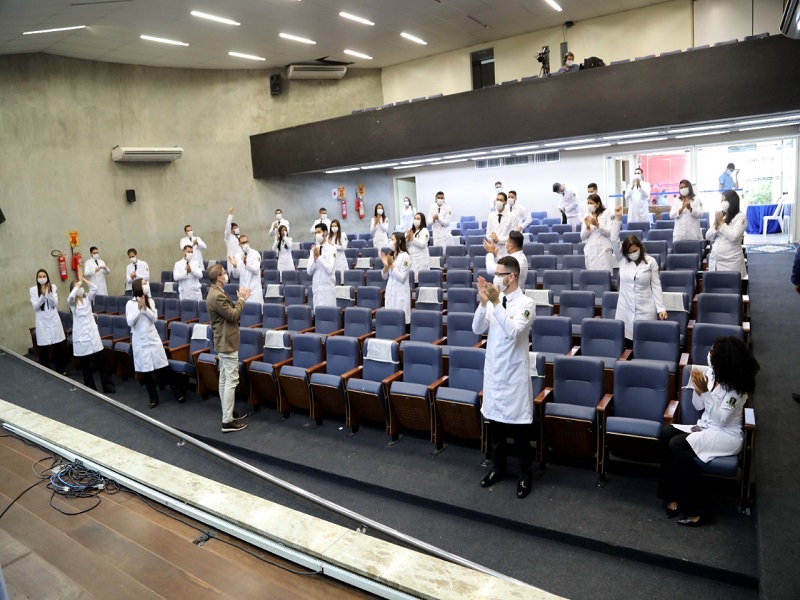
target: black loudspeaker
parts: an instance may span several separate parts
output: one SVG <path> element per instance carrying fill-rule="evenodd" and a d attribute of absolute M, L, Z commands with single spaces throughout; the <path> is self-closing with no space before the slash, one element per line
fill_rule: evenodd
<path fill-rule="evenodd" d="M 135 190 L 131 189 L 127 189 L 129 190 L 126 190 L 126 196 L 127 202 L 132 203 L 136 202 L 136 195 Z"/>
<path fill-rule="evenodd" d="M 0 212 L 0 224 L 4 223 L 6 220 L 6 219 L 1 209 Z"/>
<path fill-rule="evenodd" d="M 270 95 L 275 96 L 280 95 L 282 91 L 282 78 L 280 74 L 273 74 L 269 76 Z"/>

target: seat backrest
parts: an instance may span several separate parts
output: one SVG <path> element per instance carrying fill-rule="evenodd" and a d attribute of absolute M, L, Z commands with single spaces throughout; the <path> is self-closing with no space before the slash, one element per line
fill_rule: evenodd
<path fill-rule="evenodd" d="M 695 283 L 696 279 L 695 272 L 691 270 L 682 269 L 680 270 L 668 270 L 660 272 L 662 291 L 667 292 L 681 292 L 687 294 L 688 297 L 693 298 L 695 291 Z"/>
<path fill-rule="evenodd" d="M 376 360 L 369 357 L 369 347 L 373 340 L 368 338 L 364 343 L 363 348 L 363 365 L 362 378 L 371 381 L 381 381 L 400 370 L 399 357 L 399 344 L 392 342 L 390 351 L 391 357 L 391 361 Z"/>
<path fill-rule="evenodd" d="M 94 299 L 93 307 L 93 311 L 97 313 L 106 312 L 107 298 L 109 297 L 105 295 L 96 295 Z"/>
<path fill-rule="evenodd" d="M 651 226 L 649 221 L 627 221 L 625 229 L 628 230 L 638 230 L 644 232 L 648 232 Z"/>
<path fill-rule="evenodd" d="M 360 356 L 358 346 L 358 341 L 355 337 L 339 336 L 330 336 L 325 343 L 326 371 L 327 374 L 340 376 L 345 373 L 357 367 L 360 363 Z"/>
<path fill-rule="evenodd" d="M 707 293 L 705 291 L 697 296 L 697 323 L 713 323 L 731 325 L 740 325 L 742 322 L 742 298 L 739 294 L 719 293 Z"/>
<path fill-rule="evenodd" d="M 299 271 L 291 270 L 281 272 L 281 282 L 285 285 L 301 285 L 301 276 Z"/>
<path fill-rule="evenodd" d="M 239 360 L 241 361 L 261 353 L 264 346 L 263 335 L 260 329 L 246 328 L 240 328 Z"/>
<path fill-rule="evenodd" d="M 419 342 L 431 343 L 443 337 L 443 321 L 441 312 L 417 310 L 411 312 L 410 325 L 410 339 Z"/>
<path fill-rule="evenodd" d="M 419 287 L 415 307 L 415 311 L 436 311 L 441 313 L 443 306 L 443 290 L 438 287 L 429 287 L 431 288 Z M 435 294 L 435 298 L 431 297 Z"/>
<path fill-rule="evenodd" d="M 210 317 L 208 312 L 208 308 L 207 304 L 205 300 L 204 300 L 199 303 L 198 308 L 198 315 L 199 323 L 210 323 Z M 162 303 L 162 315 L 163 313 L 163 301 Z"/>
<path fill-rule="evenodd" d="M 372 310 L 378 310 L 381 306 L 381 288 L 374 286 L 359 286 L 356 291 L 356 306 L 368 308 Z"/>
<path fill-rule="evenodd" d="M 455 287 L 472 287 L 472 272 L 467 269 L 448 269 L 445 284 L 446 290 Z"/>
<path fill-rule="evenodd" d="M 192 325 L 176 321 L 174 321 L 169 324 L 169 329 L 168 348 L 175 348 L 190 343 L 192 332 Z"/>
<path fill-rule="evenodd" d="M 479 392 L 483 389 L 483 382 L 485 355 L 485 350 L 481 348 L 461 347 L 454 347 L 450 350 L 449 357 L 449 387 Z"/>
<path fill-rule="evenodd" d="M 166 319 L 180 318 L 180 300 L 176 298 L 166 298 L 165 301 L 164 315 Z M 120 307 L 123 309 L 120 311 L 124 313 L 124 308 Z"/>
<path fill-rule="evenodd" d="M 112 329 L 111 333 L 113 339 L 117 339 L 129 337 L 131 334 L 129 326 L 125 315 L 112 316 Z"/>
<path fill-rule="evenodd" d="M 342 325 L 343 319 L 342 310 L 334 306 L 322 306 L 316 308 L 314 317 L 315 333 L 327 335 L 334 331 L 342 329 Z"/>
<path fill-rule="evenodd" d="M 567 255 L 563 257 L 562 268 L 570 270 L 573 272 L 573 281 L 577 282 L 578 280 L 577 273 L 586 269 L 585 256 L 583 255 Z"/>
<path fill-rule="evenodd" d="M 284 302 L 287 307 L 293 305 L 306 304 L 306 288 L 302 285 L 284 285 Z"/>
<path fill-rule="evenodd" d="M 561 293 L 559 315 L 571 318 L 574 324 L 580 323 L 585 319 L 589 319 L 593 318 L 595 310 L 594 304 L 595 300 L 594 292 L 589 291 L 569 290 Z"/>
<path fill-rule="evenodd" d="M 448 290 L 448 312 L 467 312 L 474 313 L 477 306 L 477 290 L 473 287 L 468 288 L 455 288 Z"/>
<path fill-rule="evenodd" d="M 574 254 L 574 246 L 572 243 L 564 242 L 557 243 L 551 243 L 548 247 L 548 254 L 553 255 L 562 257 Z"/>
<path fill-rule="evenodd" d="M 662 218 L 655 223 L 655 229 L 666 229 L 673 230 L 675 224 L 674 220 L 666 220 Z"/>
<path fill-rule="evenodd" d="M 446 259 L 455 256 L 466 256 L 466 247 L 461 245 L 452 245 L 445 247 L 445 252 L 444 252 Z"/>
<path fill-rule="evenodd" d="M 714 342 L 718 337 L 725 336 L 734 336 L 744 341 L 745 338 L 744 329 L 740 326 L 704 323 L 696 323 L 693 331 L 690 357 L 692 364 L 707 365 L 707 355 Z"/>
<path fill-rule="evenodd" d="M 448 270 L 453 269 L 466 270 L 470 268 L 470 260 L 469 256 L 451 256 L 447 258 L 446 265 Z"/>
<path fill-rule="evenodd" d="M 544 243 L 532 242 L 534 243 L 523 243 L 523 252 L 527 257 L 532 256 L 540 256 L 544 255 Z M 529 263 L 530 265 L 530 258 Z"/>
<path fill-rule="evenodd" d="M 442 272 L 439 270 L 430 270 L 426 271 L 420 271 L 417 275 L 417 283 L 418 287 L 442 287 Z"/>
<path fill-rule="evenodd" d="M 269 364 L 274 364 L 290 358 L 292 354 L 291 345 L 291 334 L 285 331 L 280 332 L 276 332 L 264 329 L 260 329 L 263 335 L 263 355 L 262 362 Z"/>
<path fill-rule="evenodd" d="M 537 289 L 538 285 L 538 272 L 534 269 L 529 269 L 526 274 L 526 279 L 523 286 L 525 290 L 532 289 L 530 290 Z"/>
<path fill-rule="evenodd" d="M 538 233 L 536 239 L 537 243 L 544 244 L 547 248 L 547 245 L 561 242 L 559 233 L 555 232 L 546 232 Z"/>
<path fill-rule="evenodd" d="M 313 284 L 313 276 L 304 269 L 299 271 L 299 284 L 304 286 L 307 288 L 311 288 Z"/>
<path fill-rule="evenodd" d="M 531 374 L 531 380 L 533 393 L 533 397 L 536 398 L 541 393 L 545 386 L 546 358 L 544 354 L 531 352 L 530 354 L 531 366 L 535 366 L 537 375 L 535 377 Z"/>
<path fill-rule="evenodd" d="M 536 269 L 542 277 L 543 272 L 547 270 L 557 270 L 557 257 L 550 255 L 531 255 L 527 257 L 529 265 L 529 269 Z"/>
<path fill-rule="evenodd" d="M 156 320 L 154 324 L 156 330 L 162 342 L 168 341 L 168 332 L 167 325 L 166 321 L 162 320 Z"/>
<path fill-rule="evenodd" d="M 581 242 L 581 236 L 580 232 L 569 231 L 562 234 L 562 242 L 576 244 Z"/>
<path fill-rule="evenodd" d="M 447 322 L 447 346 L 470 347 L 481 341 L 481 335 L 473 333 L 472 328 L 472 323 L 474 316 L 474 312 L 450 312 L 448 309 Z"/>
<path fill-rule="evenodd" d="M 321 337 L 313 334 L 292 334 L 292 365 L 300 368 L 307 369 L 324 361 L 324 351 L 323 342 Z"/>
<path fill-rule="evenodd" d="M 554 296 L 559 297 L 563 292 L 572 290 L 572 285 L 573 273 L 570 271 L 548 269 L 544 271 L 542 278 L 542 283 L 543 289 L 548 289 L 554 292 Z"/>
<path fill-rule="evenodd" d="M 151 297 L 163 297 L 163 283 L 155 281 L 150 281 L 150 291 Z"/>
<path fill-rule="evenodd" d="M 535 352 L 543 352 L 561 354 L 567 355 L 572 347 L 572 319 L 562 316 L 537 316 L 533 321 L 531 330 L 532 350 Z"/>
<path fill-rule="evenodd" d="M 611 273 L 604 270 L 582 270 L 578 277 L 578 289 L 584 291 L 590 291 L 594 292 L 596 297 L 601 297 L 606 292 L 611 290 Z"/>
<path fill-rule="evenodd" d="M 681 387 L 679 393 L 679 401 L 680 405 L 679 416 L 679 422 L 682 424 L 696 424 L 703 412 L 694 407 L 692 400 L 694 391 L 690 381 L 691 374 L 695 366 L 690 364 L 682 369 L 681 382 Z M 697 365 L 705 369 L 705 366 Z"/>
<path fill-rule="evenodd" d="M 624 229 L 619 232 L 619 238 L 620 242 L 624 241 L 628 236 L 633 235 L 637 237 L 642 241 L 644 237 L 644 231 L 639 229 L 635 229 L 627 230 L 629 229 Z"/>
<path fill-rule="evenodd" d="M 667 242 L 668 248 L 671 248 L 674 231 L 667 229 L 651 229 L 647 235 L 647 242 L 656 241 L 663 241 Z"/>
<path fill-rule="evenodd" d="M 644 244 L 646 252 L 659 260 L 660 269 L 664 267 L 666 263 L 666 258 L 669 250 L 667 241 L 657 240 L 648 239 Z"/>
<path fill-rule="evenodd" d="M 693 253 L 687 254 L 673 254 L 666 255 L 666 270 L 686 270 L 699 271 L 701 266 L 701 260 L 699 255 Z"/>
<path fill-rule="evenodd" d="M 378 258 L 379 254 L 379 249 L 372 247 L 366 247 L 360 250 L 361 257 L 368 258 Z"/>
<path fill-rule="evenodd" d="M 263 304 L 263 327 L 266 329 L 273 329 L 281 327 L 286 324 L 286 311 L 284 306 L 280 304 Z"/>
<path fill-rule="evenodd" d="M 303 304 L 299 304 L 297 305 L 287 306 L 286 310 L 288 330 L 292 332 L 310 328 L 313 326 L 313 318 L 312 309 L 309 305 Z"/>
<path fill-rule="evenodd" d="M 365 273 L 363 270 L 357 270 L 347 270 L 343 272 L 342 280 L 342 284 L 348 286 L 357 287 L 366 284 Z"/>
<path fill-rule="evenodd" d="M 236 302 L 237 296 L 237 292 L 239 288 L 239 283 L 227 283 L 229 284 L 224 284 L 223 288 L 225 293 L 232 299 Z"/>
<path fill-rule="evenodd" d="M 344 336 L 359 337 L 372 331 L 372 318 L 370 309 L 362 307 L 349 307 L 344 310 Z"/>
<path fill-rule="evenodd" d="M 194 300 L 181 300 L 180 303 L 181 316 L 181 320 L 185 322 L 199 317 L 199 310 L 198 301 Z"/>
<path fill-rule="evenodd" d="M 741 282 L 741 274 L 737 271 L 708 271 L 703 273 L 703 293 L 719 293 L 740 294 L 742 289 Z"/>
<path fill-rule="evenodd" d="M 663 423 L 663 416 L 669 401 L 669 373 L 667 365 L 662 363 L 645 363 L 634 361 L 618 361 L 614 368 L 614 384 L 613 413 L 615 417 L 632 418 Z"/>
<path fill-rule="evenodd" d="M 277 259 L 270 259 L 262 257 L 261 270 L 276 270 L 278 267 L 278 263 Z"/>
<path fill-rule="evenodd" d="M 588 356 L 618 358 L 622 355 L 625 349 L 624 322 L 620 320 L 606 319 L 584 318 L 581 322 L 581 355 Z"/>
<path fill-rule="evenodd" d="M 381 269 L 371 269 L 365 271 L 365 276 L 362 283 L 358 284 L 357 288 L 364 285 L 385 289 L 388 281 L 383 279 Z"/>
<path fill-rule="evenodd" d="M 602 293 L 601 317 L 605 319 L 611 319 L 615 318 L 617 305 L 619 294 L 620 293 L 608 291 Z"/>
<path fill-rule="evenodd" d="M 426 385 L 431 384 L 442 376 L 441 347 L 427 343 L 409 341 L 404 345 L 402 382 Z"/>
<path fill-rule="evenodd" d="M 701 256 L 704 254 L 706 244 L 706 240 L 678 240 L 680 241 L 673 241 L 672 252 L 678 254 L 697 254 Z"/>
<path fill-rule="evenodd" d="M 160 281 L 163 283 L 166 282 L 170 282 L 174 281 L 173 271 L 161 271 L 161 277 Z"/>
<path fill-rule="evenodd" d="M 244 307 L 241 314 L 240 325 L 241 327 L 248 328 L 254 326 L 261 326 L 263 321 L 262 309 L 262 305 L 257 303 L 245 303 Z"/>
<path fill-rule="evenodd" d="M 375 328 L 376 338 L 381 339 L 395 339 L 405 334 L 405 312 L 397 309 L 384 309 L 377 310 L 375 320 Z"/>
<path fill-rule="evenodd" d="M 262 273 L 263 284 L 280 284 L 281 278 L 281 272 L 276 269 L 265 269 Z"/>
<path fill-rule="evenodd" d="M 210 325 L 191 324 L 192 336 L 190 340 L 190 349 L 189 347 L 190 356 L 203 349 L 208 348 L 210 349 L 211 353 L 215 353 L 213 341 L 213 332 Z M 198 333 L 198 337 L 194 336 L 196 330 Z"/>
<path fill-rule="evenodd" d="M 650 321 L 636 320 L 633 325 L 633 357 L 637 359 L 658 360 L 677 364 L 680 357 L 680 332 L 679 323 L 672 321 Z"/>
<path fill-rule="evenodd" d="M 590 407 L 596 407 L 603 395 L 604 383 L 603 374 L 604 370 L 603 363 L 599 358 L 556 356 L 554 360 L 554 381 L 552 397 L 552 402 L 566 403 Z"/>

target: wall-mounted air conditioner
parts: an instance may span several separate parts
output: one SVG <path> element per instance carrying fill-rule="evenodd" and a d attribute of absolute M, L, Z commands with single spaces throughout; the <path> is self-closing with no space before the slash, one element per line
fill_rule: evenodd
<path fill-rule="evenodd" d="M 287 77 L 290 80 L 338 79 L 341 79 L 347 73 L 347 67 L 343 65 L 318 65 L 296 64 L 288 66 Z"/>
<path fill-rule="evenodd" d="M 114 162 L 168 162 L 176 160 L 182 157 L 183 149 L 179 147 L 167 148 L 145 147 L 127 147 L 115 146 L 112 150 L 111 157 Z"/>

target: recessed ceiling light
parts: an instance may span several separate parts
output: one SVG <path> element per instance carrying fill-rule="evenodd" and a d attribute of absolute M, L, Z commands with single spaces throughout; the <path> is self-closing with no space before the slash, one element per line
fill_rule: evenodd
<path fill-rule="evenodd" d="M 728 127 L 731 125 L 728 123 L 719 123 L 721 124 L 706 125 L 689 127 L 672 129 L 669 130 L 668 133 L 682 133 L 696 131 L 707 130 L 717 128 L 721 128 Z"/>
<path fill-rule="evenodd" d="M 235 52 L 229 52 L 228 54 L 231 56 L 241 58 L 260 61 L 266 61 L 266 58 L 261 57 L 254 55 L 247 54 Z"/>
<path fill-rule="evenodd" d="M 605 136 L 601 139 L 609 140 L 614 139 L 621 139 L 642 137 L 651 136 L 657 135 L 661 133 L 660 131 L 653 131 L 649 132 L 643 132 L 627 134 L 615 135 Z"/>
<path fill-rule="evenodd" d="M 620 141 L 617 143 L 621 145 L 628 144 L 643 143 L 667 140 L 669 138 L 665 136 L 663 137 L 658 137 L 652 138 L 642 139 L 626 140 Z"/>
<path fill-rule="evenodd" d="M 279 37 L 286 39 L 303 43 L 308 44 L 316 44 L 316 42 L 312 40 L 290 34 L 284 33 L 279 33 Z"/>
<path fill-rule="evenodd" d="M 340 12 L 339 15 L 344 18 L 358 22 L 366 25 L 373 26 L 375 25 L 375 23 L 364 18 L 345 12 Z"/>
<path fill-rule="evenodd" d="M 427 165 L 425 166 L 433 166 L 458 163 L 467 161 L 467 159 L 456 159 L 454 160 L 446 160 L 434 162 Z"/>
<path fill-rule="evenodd" d="M 539 145 L 528 145 L 530 146 L 525 146 L 514 148 L 507 148 L 492 150 L 491 153 L 501 153 L 518 152 L 535 149 L 539 148 Z"/>
<path fill-rule="evenodd" d="M 23 35 L 27 35 L 57 32 L 75 30 L 86 28 L 85 24 L 79 26 L 75 26 L 51 29 L 23 32 Z"/>
<path fill-rule="evenodd" d="M 198 11 L 191 11 L 191 15 L 202 18 L 215 21 L 221 23 L 236 26 L 240 26 L 240 23 L 226 18 L 220 17 L 206 13 Z"/>
<path fill-rule="evenodd" d="M 499 155 L 486 157 L 476 158 L 470 159 L 474 161 L 487 160 L 493 160 L 505 158 L 512 156 L 510 153 L 506 153 L 508 154 L 503 154 Z"/>
<path fill-rule="evenodd" d="M 362 53 L 347 49 L 346 50 L 345 48 L 344 53 L 349 55 L 368 60 L 372 60 L 374 58 L 370 56 Z"/>
<path fill-rule="evenodd" d="M 401 161 L 401 164 L 406 165 L 410 165 L 428 162 L 431 162 L 441 160 L 440 158 L 424 158 L 422 159 L 417 159 L 405 161 Z"/>
<path fill-rule="evenodd" d="M 398 166 L 399 163 L 396 162 L 392 163 L 388 163 L 372 165 L 364 166 L 361 167 L 362 170 L 379 169 L 383 169 Z"/>
<path fill-rule="evenodd" d="M 141 35 L 140 38 L 144 40 L 173 45 L 185 46 L 189 46 L 189 44 L 184 42 L 151 36 L 145 35 Z"/>
<path fill-rule="evenodd" d="M 781 127 L 791 125 L 797 125 L 799 121 L 795 121 L 791 122 L 781 123 L 776 123 L 744 128 L 742 128 L 738 131 L 750 131 L 770 128 Z"/>
<path fill-rule="evenodd" d="M 354 167 L 350 168 L 346 168 L 333 170 L 325 171 L 326 174 L 332 174 L 348 172 L 354 171 L 358 171 L 360 167 Z"/>
<path fill-rule="evenodd" d="M 797 118 L 797 115 L 785 115 L 783 116 L 757 119 L 739 122 L 735 125 L 740 126 L 746 126 L 788 120 L 795 118 Z"/>
<path fill-rule="evenodd" d="M 610 142 L 605 143 L 590 144 L 586 145 L 574 146 L 565 147 L 564 150 L 578 150 L 596 148 L 612 146 Z"/>
<path fill-rule="evenodd" d="M 549 143 L 545 143 L 544 146 L 549 147 L 561 146 L 577 144 L 583 144 L 593 142 L 597 139 L 595 138 L 583 138 L 585 139 L 570 140 L 566 141 Z"/>
<path fill-rule="evenodd" d="M 445 160 L 457 159 L 474 157 L 475 156 L 479 156 L 487 154 L 487 151 L 478 151 L 474 152 L 464 153 L 461 154 L 445 156 L 444 159 Z"/>
<path fill-rule="evenodd" d="M 557 11 L 561 12 L 563 10 L 562 9 L 559 4 L 556 3 L 555 0 L 545 0 L 545 2 L 551 6 L 551 7 Z"/>
<path fill-rule="evenodd" d="M 723 130 L 721 131 L 703 131 L 686 134 L 678 135 L 675 136 L 676 139 L 680 139 L 701 136 L 705 136 L 716 135 L 726 133 L 730 133 L 730 130 Z"/>
<path fill-rule="evenodd" d="M 426 42 L 420 38 L 417 37 L 402 31 L 401 36 L 401 37 L 422 45 L 427 45 L 427 42 Z"/>

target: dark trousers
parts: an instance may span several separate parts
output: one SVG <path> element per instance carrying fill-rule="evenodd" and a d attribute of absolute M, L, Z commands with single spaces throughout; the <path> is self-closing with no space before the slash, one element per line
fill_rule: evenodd
<path fill-rule="evenodd" d="M 489 421 L 489 432 L 495 469 L 504 474 L 507 469 L 507 438 L 513 438 L 515 450 L 520 462 L 520 478 L 531 477 L 534 453 L 531 444 L 533 437 L 533 424 L 511 424 L 494 421 Z"/>
<path fill-rule="evenodd" d="M 658 497 L 668 502 L 677 501 L 680 510 L 688 516 L 700 516 L 702 511 L 701 474 L 699 469 L 695 462 L 696 455 L 687 440 L 689 434 L 670 425 L 663 428 L 660 437 L 660 449 L 661 461 Z"/>
<path fill-rule="evenodd" d="M 44 346 L 38 345 L 39 355 L 39 361 L 42 366 L 49 369 L 53 369 L 60 374 L 65 374 L 67 360 L 66 349 L 66 340 L 58 343 Z M 51 359 L 54 366 L 51 366 Z"/>
<path fill-rule="evenodd" d="M 91 362 L 93 358 L 99 372 L 103 391 L 106 392 L 114 389 L 114 385 L 108 371 L 103 351 L 102 350 L 92 355 L 81 356 L 80 359 L 84 385 L 96 391 L 96 389 Z"/>
<path fill-rule="evenodd" d="M 150 372 L 142 373 L 142 379 L 148 392 L 149 400 L 157 402 L 159 398 L 158 393 L 158 386 L 160 381 L 162 389 L 164 384 L 168 384 L 172 392 L 176 399 L 180 398 L 184 395 L 183 386 L 168 366 Z"/>

